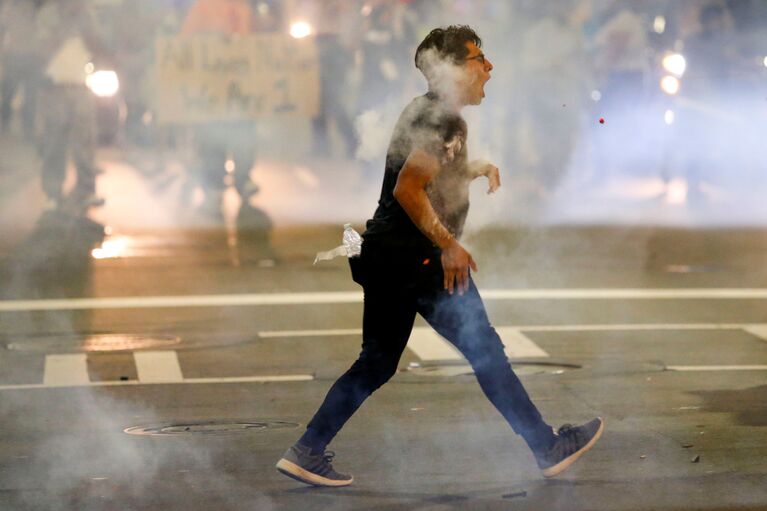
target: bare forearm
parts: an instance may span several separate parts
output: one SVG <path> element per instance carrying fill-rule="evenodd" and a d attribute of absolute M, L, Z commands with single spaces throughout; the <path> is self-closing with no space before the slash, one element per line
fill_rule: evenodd
<path fill-rule="evenodd" d="M 456 240 L 440 221 L 428 198 L 424 189 L 412 189 L 404 191 L 400 191 L 395 197 L 413 222 L 420 231 L 436 245 L 443 249 Z"/>
<path fill-rule="evenodd" d="M 473 180 L 474 179 L 487 175 L 487 168 L 491 165 L 489 161 L 481 159 L 471 161 L 468 165 L 469 174 Z"/>
<path fill-rule="evenodd" d="M 494 165 L 486 160 L 475 160 L 468 164 L 469 175 L 472 180 L 481 177 L 487 177 L 489 186 L 488 191 L 489 194 L 494 193 L 501 186 L 499 169 Z"/>

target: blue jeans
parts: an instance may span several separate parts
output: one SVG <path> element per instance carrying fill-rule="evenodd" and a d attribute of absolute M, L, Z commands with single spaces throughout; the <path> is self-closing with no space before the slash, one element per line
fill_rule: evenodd
<path fill-rule="evenodd" d="M 321 406 L 307 427 L 307 432 L 299 442 L 321 452 L 368 396 L 389 380 L 395 374 L 401 356 L 412 330 L 416 314 L 420 314 L 434 330 L 454 345 L 471 364 L 483 392 L 514 430 L 523 437 L 534 451 L 548 447 L 553 440 L 552 428 L 546 424 L 511 367 L 498 334 L 490 323 L 478 291 L 472 279 L 468 292 L 450 295 L 443 288 L 439 252 L 435 250 L 412 253 L 405 257 L 384 251 L 371 252 L 369 244 L 365 241 L 360 259 L 351 259 L 353 278 L 364 287 L 363 340 L 361 353 L 350 369 L 334 383 Z"/>

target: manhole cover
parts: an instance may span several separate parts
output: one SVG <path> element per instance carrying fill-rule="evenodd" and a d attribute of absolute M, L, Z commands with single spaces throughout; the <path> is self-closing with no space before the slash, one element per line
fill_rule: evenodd
<path fill-rule="evenodd" d="M 262 420 L 264 421 L 213 421 L 191 422 L 165 423 L 160 425 L 131 427 L 124 430 L 125 433 L 135 435 L 217 435 L 232 434 L 277 429 L 288 429 L 297 428 L 300 424 L 284 421 Z"/>
<path fill-rule="evenodd" d="M 450 377 L 468 375 L 472 375 L 474 372 L 471 366 L 465 363 L 443 364 L 430 364 L 410 363 L 406 371 L 417 375 L 441 377 Z M 553 362 L 523 362 L 517 361 L 512 363 L 513 370 L 518 375 L 548 374 L 555 375 L 562 374 L 569 371 L 582 368 L 581 366 L 574 364 L 557 363 Z"/>
<path fill-rule="evenodd" d="M 80 352 L 103 352 L 130 351 L 152 349 L 173 348 L 181 343 L 181 338 L 176 336 L 123 334 L 100 334 L 87 336 L 65 335 L 36 336 L 6 344 L 9 350 L 28 352 L 53 352 L 57 353 Z"/>
<path fill-rule="evenodd" d="M 190 349 L 228 346 L 248 343 L 257 340 L 257 337 L 245 337 L 240 335 L 221 333 L 193 332 L 183 337 L 165 334 L 139 334 L 105 333 L 85 335 L 65 334 L 32 335 L 28 336 L 14 335 L 14 339 L 6 344 L 7 349 L 15 351 L 38 353 L 54 353 L 59 354 L 89 352 L 112 352 L 169 349 Z"/>

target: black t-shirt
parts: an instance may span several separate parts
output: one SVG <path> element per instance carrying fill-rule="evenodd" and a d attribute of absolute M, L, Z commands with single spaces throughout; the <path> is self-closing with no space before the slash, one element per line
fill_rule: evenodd
<path fill-rule="evenodd" d="M 459 238 L 462 232 L 469 207 L 469 185 L 471 181 L 468 170 L 466 142 L 467 136 L 467 124 L 460 115 L 449 110 L 432 92 L 413 100 L 402 113 L 395 127 L 387 153 L 382 191 L 374 217 L 367 222 L 364 239 L 379 246 L 392 247 L 430 248 L 434 245 L 415 225 L 393 195 L 399 172 L 413 149 L 421 149 L 436 156 L 441 164 L 440 171 L 427 186 L 426 192 L 439 219 L 454 237 Z"/>

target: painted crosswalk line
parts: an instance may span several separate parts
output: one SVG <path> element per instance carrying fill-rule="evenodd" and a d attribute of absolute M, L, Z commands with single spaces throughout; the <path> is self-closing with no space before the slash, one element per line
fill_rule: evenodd
<path fill-rule="evenodd" d="M 165 383 L 182 381 L 183 377 L 180 366 L 178 361 L 177 352 L 173 350 L 165 351 L 137 351 L 133 353 L 139 381 L 145 383 Z"/>
<path fill-rule="evenodd" d="M 0 390 L 88 386 L 122 386 L 171 383 L 230 383 L 307 381 L 313 379 L 313 375 L 276 375 L 211 378 L 184 378 L 176 351 L 137 351 L 133 353 L 138 379 L 129 381 L 109 381 L 89 382 L 87 354 L 46 354 L 43 383 L 31 384 L 0 385 Z M 550 357 L 548 353 L 527 336 L 525 332 L 552 332 L 682 330 L 739 330 L 767 342 L 767 323 L 690 323 L 674 324 L 634 323 L 629 324 L 523 325 L 496 327 L 508 357 L 513 359 Z M 462 360 L 462 356 L 457 349 L 428 326 L 419 326 L 414 328 L 407 347 L 422 361 L 449 361 Z M 359 328 L 345 329 L 264 331 L 258 333 L 260 339 L 315 337 L 361 336 L 362 332 Z M 767 365 L 674 365 L 665 368 L 670 371 L 686 372 L 719 371 L 756 371 L 767 370 Z"/>
<path fill-rule="evenodd" d="M 767 342 L 767 324 L 754 324 L 752 325 L 748 325 L 744 327 L 744 330 L 750 334 L 755 336 Z"/>
<path fill-rule="evenodd" d="M 102 381 L 90 381 L 87 366 L 87 354 L 50 354 L 45 356 L 45 365 L 42 383 L 0 385 L 0 390 L 19 390 L 84 387 L 107 387 L 164 384 L 210 384 L 233 383 L 272 383 L 310 381 L 315 377 L 310 374 L 255 375 L 248 376 L 184 378 L 179 363 L 176 351 L 168 350 L 166 351 L 144 351 L 134 352 L 133 356 L 138 376 L 138 380 Z"/>
<path fill-rule="evenodd" d="M 43 384 L 47 386 L 77 385 L 89 383 L 89 377 L 87 367 L 87 354 L 62 354 L 58 355 L 52 354 L 45 357 Z"/>
<path fill-rule="evenodd" d="M 459 351 L 449 342 L 429 327 L 415 327 L 408 342 L 408 348 L 423 361 L 438 361 L 459 360 L 463 358 Z M 550 357 L 547 353 L 518 329 L 514 327 L 499 327 L 495 329 L 500 337 L 508 357 L 513 359 L 526 358 L 541 358 Z"/>
<path fill-rule="evenodd" d="M 495 327 L 505 347 L 505 351 L 508 357 L 513 359 L 526 358 L 546 358 L 550 355 L 523 333 L 520 329 L 513 327 Z"/>
<path fill-rule="evenodd" d="M 408 342 L 407 347 L 420 359 L 424 361 L 436 361 L 459 360 L 463 357 L 451 344 L 429 327 L 415 327 L 412 332 Z"/>

